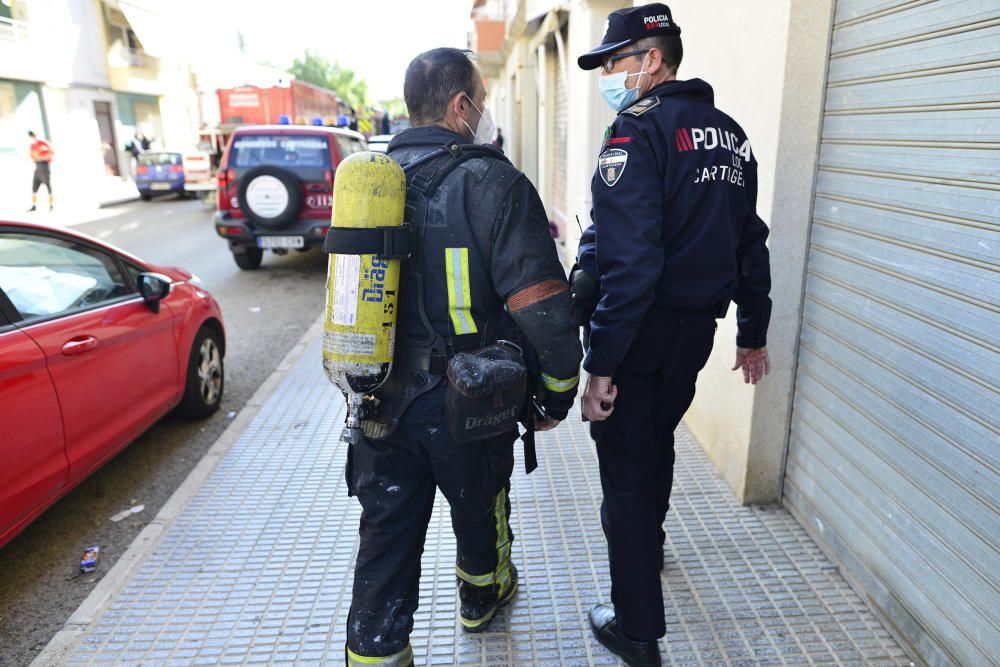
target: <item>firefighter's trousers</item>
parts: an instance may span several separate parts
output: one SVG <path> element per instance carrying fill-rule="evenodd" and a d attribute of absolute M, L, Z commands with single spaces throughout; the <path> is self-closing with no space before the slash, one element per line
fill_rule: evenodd
<path fill-rule="evenodd" d="M 491 586 L 510 577 L 512 532 L 509 525 L 510 505 L 508 494 L 513 465 L 513 444 L 516 433 L 478 442 L 459 445 L 451 439 L 444 421 L 444 389 L 442 385 L 412 402 L 395 431 L 384 440 L 365 440 L 351 448 L 347 472 L 349 487 L 362 504 L 360 539 L 348 625 L 347 664 L 403 666 L 413 662 L 409 639 L 418 602 L 421 555 L 437 489 L 442 491 L 450 506 L 452 527 L 457 541 L 456 572 L 459 578 L 477 586 Z"/>

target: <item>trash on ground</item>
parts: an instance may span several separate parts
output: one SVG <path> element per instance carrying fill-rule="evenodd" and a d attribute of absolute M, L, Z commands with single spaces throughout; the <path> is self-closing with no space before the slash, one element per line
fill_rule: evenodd
<path fill-rule="evenodd" d="M 238 414 L 234 411 L 230 411 L 229 413 L 228 411 L 227 417 L 231 419 L 234 418 Z"/>
<path fill-rule="evenodd" d="M 133 514 L 135 514 L 144 511 L 144 505 L 136 505 L 126 510 L 124 510 L 112 516 L 110 519 L 113 522 L 118 522 L 124 519 Z"/>
<path fill-rule="evenodd" d="M 249 310 L 251 312 L 256 313 L 261 312 L 261 307 L 250 307 Z"/>
<path fill-rule="evenodd" d="M 80 562 L 80 573 L 88 573 L 96 570 L 99 559 L 100 546 L 93 546 L 85 550 Z"/>

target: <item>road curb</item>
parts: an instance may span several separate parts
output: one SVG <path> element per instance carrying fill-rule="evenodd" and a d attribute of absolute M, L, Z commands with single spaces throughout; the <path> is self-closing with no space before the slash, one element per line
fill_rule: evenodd
<path fill-rule="evenodd" d="M 114 565 L 70 617 L 62 630 L 57 633 L 31 663 L 31 667 L 52 667 L 65 664 L 87 632 L 100 617 L 114 598 L 124 587 L 132 575 L 154 550 L 162 537 L 194 496 L 219 462 L 238 440 L 311 343 L 321 336 L 324 318 L 320 316 L 285 356 L 274 371 L 259 387 L 240 412 L 163 506 L 152 521 L 144 528 Z"/>
<path fill-rule="evenodd" d="M 103 201 L 98 204 L 98 209 L 112 208 L 124 204 L 140 200 L 140 196 L 137 192 L 135 195 L 131 195 L 131 194 Z"/>

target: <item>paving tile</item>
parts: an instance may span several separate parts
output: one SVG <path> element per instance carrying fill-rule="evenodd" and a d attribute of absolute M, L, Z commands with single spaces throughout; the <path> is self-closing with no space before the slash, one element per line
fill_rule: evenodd
<path fill-rule="evenodd" d="M 102 664 L 235 664 L 326 665 L 342 663 L 360 507 L 346 495 L 343 477 L 345 446 L 339 439 L 344 417 L 343 400 L 320 369 L 318 343 L 301 358 L 161 539 L 152 557 L 142 563 L 65 663 L 90 667 Z M 684 427 L 677 431 L 677 461 L 662 580 L 668 630 L 660 646 L 670 665 L 714 666 L 820 664 L 871 665 L 908 664 L 905 654 L 796 521 L 780 506 L 741 507 Z M 520 568 L 522 589 L 514 603 L 498 615 L 488 633 L 465 635 L 456 621 L 455 544 L 445 501 L 437 497 L 422 562 L 421 601 L 411 639 L 417 664 L 498 667 L 619 664 L 590 636 L 586 612 L 594 602 L 609 600 L 607 551 L 599 523 L 600 488 L 594 449 L 576 411 L 556 431 L 538 434 L 541 468 L 525 477 L 519 451 L 512 483 L 514 558 Z"/>

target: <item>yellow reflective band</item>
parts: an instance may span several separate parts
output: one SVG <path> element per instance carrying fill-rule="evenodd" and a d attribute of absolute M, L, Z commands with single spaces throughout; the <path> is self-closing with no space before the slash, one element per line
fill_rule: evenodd
<path fill-rule="evenodd" d="M 446 248 L 445 252 L 447 281 L 450 317 L 457 335 L 477 333 L 477 328 L 471 313 L 471 293 L 469 275 L 468 248 Z"/>
<path fill-rule="evenodd" d="M 458 577 L 464 581 L 475 586 L 483 586 L 492 585 L 494 581 L 494 573 L 490 572 L 482 575 L 472 575 L 466 572 L 456 565 L 456 572 Z"/>
<path fill-rule="evenodd" d="M 413 665 L 413 654 L 412 647 L 408 644 L 403 650 L 393 655 L 381 657 L 371 657 L 359 655 L 347 648 L 347 663 L 349 667 L 358 667 L 364 665 L 378 665 L 388 667 L 409 667 Z"/>
<path fill-rule="evenodd" d="M 565 380 L 558 379 L 543 372 L 542 374 L 542 382 L 545 389 L 555 392 L 566 392 L 576 387 L 579 380 L 578 376 Z"/>
<path fill-rule="evenodd" d="M 502 597 L 507 591 L 510 585 L 511 546 L 509 536 L 509 527 L 506 512 L 506 488 L 502 488 L 495 501 L 495 514 L 496 518 L 498 563 L 494 578 L 500 584 L 498 595 Z"/>

